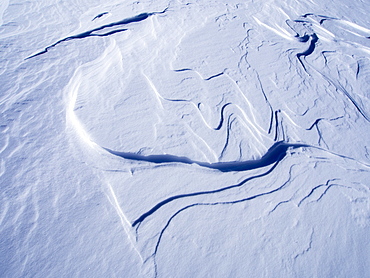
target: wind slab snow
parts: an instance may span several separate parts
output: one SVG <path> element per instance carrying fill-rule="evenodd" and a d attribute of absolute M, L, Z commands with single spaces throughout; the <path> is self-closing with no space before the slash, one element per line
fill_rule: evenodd
<path fill-rule="evenodd" d="M 370 7 L 366 1 L 275 1 L 97 1 L 5 1 L 0 3 L 0 108 L 1 112 L 0 133 L 0 277 L 365 277 L 369 275 L 370 261 Z"/>

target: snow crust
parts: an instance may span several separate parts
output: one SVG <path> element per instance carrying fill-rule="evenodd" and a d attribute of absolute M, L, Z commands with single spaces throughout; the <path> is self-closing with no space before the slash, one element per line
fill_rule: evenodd
<path fill-rule="evenodd" d="M 17 0 L 0 2 L 0 185 L 0 277 L 367 277 L 370 266 L 370 74 L 370 9 L 365 0 L 277 1 L 166 0 L 152 1 L 23 1 Z"/>

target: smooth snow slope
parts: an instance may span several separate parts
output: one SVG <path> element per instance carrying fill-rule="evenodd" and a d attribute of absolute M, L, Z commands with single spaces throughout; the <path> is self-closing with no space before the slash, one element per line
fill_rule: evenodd
<path fill-rule="evenodd" d="M 370 263 L 370 9 L 367 1 L 322 0 L 302 1 L 181 1 L 55 1 L 3 1 L 0 5 L 0 109 L 1 113 L 0 132 L 0 277 L 365 277 L 369 275 Z"/>

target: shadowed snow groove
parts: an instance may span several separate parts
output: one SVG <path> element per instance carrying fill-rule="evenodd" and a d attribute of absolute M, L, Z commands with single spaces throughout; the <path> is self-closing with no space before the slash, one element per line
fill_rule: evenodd
<path fill-rule="evenodd" d="M 220 116 L 220 120 L 219 125 L 215 128 L 213 129 L 216 130 L 220 130 L 223 124 L 224 120 L 224 111 L 227 106 L 231 105 L 231 103 L 226 103 L 221 109 Z"/>
<path fill-rule="evenodd" d="M 297 206 L 299 207 L 303 202 L 305 200 L 309 198 L 317 189 L 322 187 L 326 187 L 325 191 L 321 195 L 318 200 L 322 198 L 322 196 L 326 194 L 327 190 L 331 187 L 338 184 L 333 184 L 332 182 L 339 180 L 337 179 L 329 179 L 325 184 L 321 184 L 312 188 L 310 192 L 299 202 Z"/>
<path fill-rule="evenodd" d="M 308 41 L 310 37 L 310 36 L 306 34 L 307 35 L 303 35 L 301 38 L 299 35 L 296 35 L 296 37 L 300 42 L 304 43 Z"/>
<path fill-rule="evenodd" d="M 311 55 L 314 51 L 316 46 L 316 44 L 319 39 L 318 37 L 314 32 L 311 36 L 310 34 L 311 39 L 310 44 L 307 50 L 301 53 L 299 53 L 298 52 L 297 57 L 303 67 L 305 71 L 307 71 L 306 68 L 301 59 L 302 55 L 304 57 Z"/>
<path fill-rule="evenodd" d="M 250 177 L 237 184 L 232 185 L 214 190 L 208 191 L 195 192 L 187 194 L 183 194 L 170 197 L 160 202 L 133 222 L 133 227 L 139 224 L 164 205 L 177 199 L 202 195 L 217 193 L 237 187 L 239 187 L 251 180 L 262 177 L 271 173 L 278 164 L 286 155 L 287 149 L 292 148 L 309 147 L 309 145 L 303 144 L 292 144 L 281 141 L 273 145 L 262 158 L 256 160 L 244 161 L 225 162 L 209 163 L 194 161 L 186 157 L 180 157 L 172 155 L 153 155 L 145 156 L 137 154 L 113 151 L 106 148 L 103 148 L 112 154 L 127 159 L 156 163 L 167 163 L 171 162 L 173 163 L 196 164 L 200 166 L 225 172 L 250 170 L 264 167 L 269 165 L 274 164 L 269 170 L 262 174 Z"/>
<path fill-rule="evenodd" d="M 117 26 L 126 25 L 131 23 L 138 22 L 145 20 L 149 17 L 156 14 L 162 14 L 166 12 L 167 8 L 161 12 L 142 13 L 133 17 L 127 18 L 120 21 L 115 22 L 101 26 L 91 30 L 75 35 L 64 38 L 47 47 L 43 50 L 37 53 L 26 58 L 26 60 L 47 53 L 49 49 L 54 47 L 63 42 L 78 39 L 83 39 L 89 37 L 103 37 L 111 35 L 117 33 L 122 32 L 128 29 L 118 29 L 114 30 L 101 34 L 95 34 L 96 32 L 101 31 L 105 29 Z M 92 20 L 94 20 L 104 15 L 105 13 L 99 15 Z"/>
<path fill-rule="evenodd" d="M 229 205 L 250 201 L 257 198 L 272 194 L 284 188 L 291 180 L 291 169 L 293 168 L 290 168 L 288 180 L 278 187 L 269 191 L 260 193 L 249 197 L 233 201 L 217 202 L 213 202 L 205 203 L 207 202 L 194 203 L 186 206 L 182 208 L 172 215 L 169 219 L 166 224 L 163 228 L 160 233 L 153 253 L 151 257 L 153 257 L 155 266 L 155 268 L 157 268 L 156 263 L 156 257 L 164 232 L 166 231 L 170 224 L 176 216 L 185 211 L 191 208 L 198 206 L 210 206 L 225 205 Z M 276 165 L 273 167 L 267 172 L 264 174 L 267 174 L 272 171 L 272 170 Z"/>
<path fill-rule="evenodd" d="M 214 190 L 196 192 L 185 194 L 176 195 L 168 198 L 160 202 L 151 209 L 143 214 L 132 223 L 132 227 L 134 227 L 139 224 L 143 222 L 144 220 L 155 212 L 163 206 L 177 199 L 198 196 L 202 195 L 218 193 L 224 191 L 234 188 L 239 187 L 252 180 L 255 179 L 265 176 L 269 174 L 275 169 L 278 164 L 278 162 L 276 162 L 269 170 L 259 175 L 253 176 L 246 179 L 237 184 L 232 185 Z"/>
<path fill-rule="evenodd" d="M 177 156 L 168 154 L 158 155 L 143 155 L 135 153 L 125 152 L 120 152 L 116 151 L 103 147 L 107 151 L 112 154 L 126 159 L 147 162 L 159 164 L 170 163 L 195 164 L 206 168 L 218 170 L 222 172 L 242 171 L 251 170 L 267 166 L 280 161 L 284 158 L 288 149 L 290 148 L 311 147 L 306 144 L 297 144 L 287 143 L 283 141 L 280 141 L 275 143 L 272 147 L 270 147 L 266 154 L 259 159 L 253 160 L 243 161 L 221 162 L 211 163 L 196 161 L 184 156 Z"/>
<path fill-rule="evenodd" d="M 305 51 L 301 53 L 298 53 L 297 56 L 299 58 L 302 56 L 308 56 L 312 54 L 314 52 L 315 48 L 315 44 L 317 43 L 318 39 L 317 35 L 315 33 L 311 35 L 311 41 L 308 49 Z M 308 39 L 307 40 L 308 42 Z"/>
<path fill-rule="evenodd" d="M 319 24 L 322 25 L 324 21 L 329 20 L 337 20 L 337 18 L 321 15 L 316 15 L 312 13 L 309 13 L 305 14 L 301 17 L 306 18 L 310 16 L 316 17 L 320 19 Z"/>
<path fill-rule="evenodd" d="M 105 15 L 109 13 L 108 12 L 104 12 L 102 13 L 101 13 L 94 17 L 92 20 L 93 21 L 100 18 Z"/>

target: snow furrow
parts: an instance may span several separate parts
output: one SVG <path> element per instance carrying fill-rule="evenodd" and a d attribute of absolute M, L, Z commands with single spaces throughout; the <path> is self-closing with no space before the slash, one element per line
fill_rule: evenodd
<path fill-rule="evenodd" d="M 131 160 L 151 163 L 158 164 L 175 163 L 188 164 L 195 164 L 201 167 L 216 170 L 223 172 L 246 171 L 264 167 L 280 161 L 285 157 L 288 149 L 293 149 L 305 147 L 313 147 L 307 144 L 291 143 L 287 143 L 283 141 L 279 141 L 269 148 L 265 155 L 264 155 L 259 159 L 247 161 L 218 162 L 213 163 L 209 163 L 198 161 L 196 161 L 184 156 L 177 156 L 168 154 L 156 155 L 143 155 L 136 153 L 114 151 L 104 147 L 102 148 L 110 153 L 116 156 L 126 159 Z"/>
<path fill-rule="evenodd" d="M 268 191 L 258 194 L 245 198 L 233 201 L 216 202 L 208 203 L 194 203 L 184 207 L 180 209 L 171 216 L 166 223 L 160 232 L 155 246 L 154 251 L 150 257 L 148 259 L 152 258 L 155 260 L 156 255 L 158 251 L 164 233 L 167 229 L 173 220 L 181 213 L 191 208 L 193 208 L 199 206 L 210 206 L 227 205 L 231 205 L 246 202 L 275 193 L 282 189 L 288 184 L 291 182 L 291 172 L 289 172 L 289 176 L 288 180 L 278 187 L 272 190 Z"/>
<path fill-rule="evenodd" d="M 108 14 L 108 12 L 104 12 L 102 13 L 101 13 L 94 17 L 92 20 L 93 21 L 102 17 L 107 14 Z"/>
<path fill-rule="evenodd" d="M 318 189 L 322 187 L 327 187 L 326 191 L 327 190 L 329 186 L 330 187 L 332 182 L 339 180 L 337 179 L 330 179 L 332 180 L 328 180 L 325 184 L 321 184 L 312 188 L 311 190 L 305 197 L 301 199 L 297 206 L 299 207 L 303 202 L 307 199 Z"/>
<path fill-rule="evenodd" d="M 120 26 L 124 26 L 129 24 L 138 22 L 143 21 L 152 16 L 157 14 L 161 14 L 165 13 L 167 9 L 166 8 L 163 12 L 142 13 L 133 17 L 124 19 L 120 21 L 107 24 L 101 26 L 85 32 L 75 35 L 69 36 L 60 40 L 49 46 L 48 46 L 43 50 L 37 53 L 26 58 L 26 60 L 33 58 L 46 53 L 51 49 L 63 42 L 79 39 L 84 39 L 90 37 L 103 37 L 112 35 L 121 32 L 129 30 L 125 28 L 123 29 L 117 29 L 109 31 L 99 34 L 97 32 L 114 27 Z M 104 13 L 96 17 L 98 18 L 104 15 Z"/>
<path fill-rule="evenodd" d="M 290 144 L 279 142 L 269 149 L 269 150 L 261 159 L 256 161 L 238 162 L 228 162 L 209 164 L 199 164 L 199 162 L 192 162 L 204 167 L 208 167 L 212 169 L 217 169 L 224 172 L 226 169 L 232 171 L 242 171 L 255 169 L 265 167 L 272 164 L 274 165 L 264 173 L 254 176 L 248 178 L 236 184 L 214 190 L 210 191 L 195 192 L 187 194 L 176 195 L 166 199 L 160 202 L 147 212 L 143 214 L 138 218 L 134 220 L 132 226 L 135 226 L 139 224 L 144 221 L 147 217 L 151 215 L 163 206 L 177 199 L 191 197 L 201 195 L 218 193 L 224 191 L 242 186 L 246 183 L 257 178 L 265 176 L 269 174 L 275 169 L 278 164 L 286 155 L 286 151 L 290 148 L 295 148 L 308 147 L 307 145 L 301 144 Z"/>
<path fill-rule="evenodd" d="M 220 130 L 223 124 L 224 120 L 224 111 L 226 107 L 232 104 L 233 103 L 227 103 L 223 105 L 220 112 L 220 121 L 217 127 L 213 129 L 216 130 Z"/>
<path fill-rule="evenodd" d="M 262 174 L 250 177 L 237 184 L 225 187 L 210 191 L 195 192 L 187 194 L 183 194 L 170 197 L 164 200 L 157 204 L 152 208 L 148 211 L 141 215 L 140 217 L 133 221 L 132 226 L 134 227 L 140 225 L 146 218 L 150 216 L 162 207 L 167 204 L 175 200 L 180 199 L 197 196 L 217 193 L 243 186 L 246 183 L 252 180 L 265 176 L 269 174 L 275 169 L 278 164 L 279 163 L 275 163 L 269 170 Z"/>

